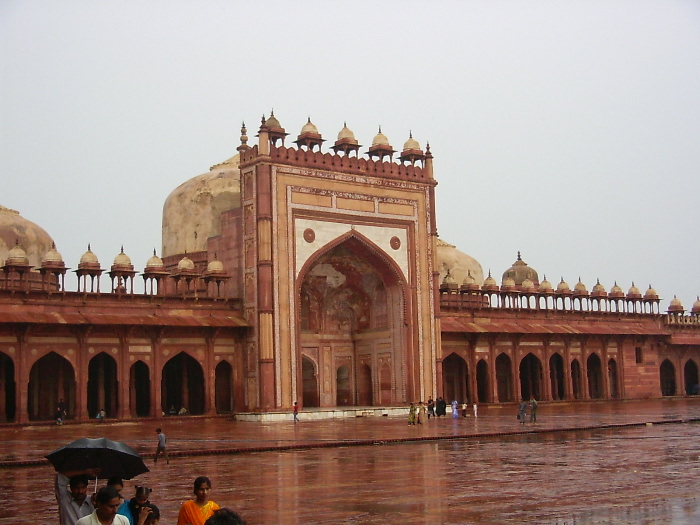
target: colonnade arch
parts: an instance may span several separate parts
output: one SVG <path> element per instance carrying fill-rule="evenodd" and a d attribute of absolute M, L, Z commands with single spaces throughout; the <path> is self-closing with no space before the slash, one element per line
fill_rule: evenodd
<path fill-rule="evenodd" d="M 608 382 L 610 391 L 609 392 L 609 397 L 615 399 L 620 398 L 619 379 L 617 363 L 615 359 L 611 358 L 608 362 Z"/>
<path fill-rule="evenodd" d="M 476 372 L 477 386 L 477 399 L 479 403 L 485 403 L 490 401 L 489 388 L 490 385 L 489 381 L 488 366 L 485 360 L 481 359 L 477 362 Z"/>
<path fill-rule="evenodd" d="M 660 366 L 660 387 L 662 396 L 672 396 L 676 395 L 676 390 L 675 367 L 669 359 L 665 359 Z"/>
<path fill-rule="evenodd" d="M 519 368 L 520 388 L 520 399 L 529 399 L 534 396 L 537 399 L 542 399 L 542 381 L 543 377 L 541 361 L 533 353 L 529 353 L 521 360 Z"/>
<path fill-rule="evenodd" d="M 506 353 L 501 353 L 496 359 L 496 370 L 497 392 L 499 402 L 511 402 L 515 400 L 513 395 L 512 380 L 512 362 L 510 357 Z"/>
<path fill-rule="evenodd" d="M 315 364 L 312 360 L 305 356 L 302 356 L 302 402 L 304 407 L 319 407 L 319 390 L 318 377 Z"/>
<path fill-rule="evenodd" d="M 74 417 L 76 405 L 76 385 L 74 369 L 69 361 L 55 352 L 51 351 L 39 359 L 32 365 L 29 376 L 28 393 L 28 416 L 30 420 L 49 420 L 55 418 L 58 404 L 62 399 L 66 407 L 67 417 Z"/>
<path fill-rule="evenodd" d="M 596 353 L 592 353 L 587 359 L 586 366 L 588 385 L 588 394 L 590 399 L 599 399 L 604 397 L 603 383 L 601 361 L 599 357 Z"/>
<path fill-rule="evenodd" d="M 470 390 L 470 384 L 469 369 L 465 360 L 457 354 L 453 353 L 443 360 L 443 396 L 447 401 L 456 400 L 460 402 L 467 402 L 473 399 Z"/>
<path fill-rule="evenodd" d="M 366 364 L 362 364 L 358 367 L 357 380 L 357 385 L 358 397 L 357 404 L 360 406 L 373 406 L 373 396 L 372 373 L 371 368 Z"/>
<path fill-rule="evenodd" d="M 115 360 L 105 352 L 100 352 L 89 361 L 88 368 L 87 399 L 87 408 L 89 417 L 94 417 L 103 409 L 108 417 L 116 417 L 118 408 L 118 392 L 117 365 Z"/>
<path fill-rule="evenodd" d="M 217 414 L 225 414 L 230 413 L 234 410 L 233 369 L 229 362 L 223 360 L 216 365 L 215 372 L 215 406 Z"/>
<path fill-rule="evenodd" d="M 142 361 L 138 359 L 130 368 L 130 387 L 129 391 L 130 405 L 130 413 L 132 417 L 147 417 L 151 415 L 151 381 L 149 367 Z"/>
<path fill-rule="evenodd" d="M 14 377 L 15 373 L 14 363 L 11 358 L 2 352 L 0 352 L 0 422 L 12 421 L 15 420 L 16 410 L 15 390 L 16 386 Z"/>
<path fill-rule="evenodd" d="M 698 395 L 700 388 L 700 383 L 697 364 L 693 359 L 689 359 L 684 366 L 684 377 L 685 393 L 688 395 Z"/>
<path fill-rule="evenodd" d="M 550 382 L 550 389 L 553 400 L 563 400 L 565 397 L 565 380 L 564 361 L 560 353 L 553 353 L 549 360 Z"/>
<path fill-rule="evenodd" d="M 583 398 L 582 379 L 582 375 L 580 363 L 577 358 L 571 362 L 570 366 L 571 370 L 572 394 L 574 399 L 578 400 Z"/>
<path fill-rule="evenodd" d="M 166 415 L 174 409 L 177 413 L 183 406 L 191 415 L 204 414 L 205 408 L 205 398 L 203 370 L 199 362 L 185 352 L 181 352 L 166 362 L 162 370 L 161 393 L 162 404 L 161 409 Z"/>

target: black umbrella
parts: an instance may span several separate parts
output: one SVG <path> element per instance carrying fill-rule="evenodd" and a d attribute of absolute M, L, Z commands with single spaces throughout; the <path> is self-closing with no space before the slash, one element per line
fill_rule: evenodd
<path fill-rule="evenodd" d="M 149 471 L 143 460 L 136 451 L 124 443 L 103 438 L 81 438 L 54 451 L 45 457 L 51 462 L 57 472 L 79 471 L 91 469 L 99 469 L 98 478 L 105 479 L 115 476 L 125 479 L 130 479 L 138 475 Z"/>

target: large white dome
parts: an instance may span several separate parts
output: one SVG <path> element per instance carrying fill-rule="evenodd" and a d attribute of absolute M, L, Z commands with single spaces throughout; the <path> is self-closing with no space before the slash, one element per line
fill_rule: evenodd
<path fill-rule="evenodd" d="M 454 246 L 438 238 L 437 241 L 437 268 L 440 273 L 439 282 L 441 283 L 449 268 L 451 276 L 458 285 L 463 284 L 469 273 L 473 277 L 475 282 L 480 286 L 483 285 L 484 279 L 483 269 L 478 261 L 470 256 L 460 251 Z"/>
<path fill-rule="evenodd" d="M 240 189 L 239 154 L 222 163 L 213 166 L 210 171 L 189 180 L 178 187 L 166 199 L 163 209 L 162 236 L 163 247 L 162 252 L 163 257 L 206 250 L 208 238 L 220 234 L 220 215 L 224 212 L 241 206 Z"/>
<path fill-rule="evenodd" d="M 43 257 L 52 249 L 53 241 L 47 232 L 39 226 L 21 216 L 18 211 L 10 209 L 0 205 L 0 266 L 4 265 L 9 253 L 17 244 L 26 254 L 29 264 L 37 268 L 41 266 Z"/>

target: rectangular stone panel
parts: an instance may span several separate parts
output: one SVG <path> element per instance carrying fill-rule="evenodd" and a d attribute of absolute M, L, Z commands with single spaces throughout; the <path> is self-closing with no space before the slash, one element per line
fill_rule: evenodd
<path fill-rule="evenodd" d="M 297 204 L 316 206 L 327 207 L 332 207 L 332 197 L 329 195 L 319 195 L 311 193 L 292 192 L 292 203 Z"/>
<path fill-rule="evenodd" d="M 150 353 L 152 349 L 150 345 L 129 345 L 128 350 L 131 353 Z"/>
<path fill-rule="evenodd" d="M 379 205 L 379 212 L 385 214 L 412 216 L 414 215 L 414 207 L 410 205 L 392 203 L 380 202 Z"/>
<path fill-rule="evenodd" d="M 336 204 L 337 208 L 341 209 L 357 211 L 374 212 L 375 208 L 374 200 L 363 200 L 340 197 L 336 198 Z"/>

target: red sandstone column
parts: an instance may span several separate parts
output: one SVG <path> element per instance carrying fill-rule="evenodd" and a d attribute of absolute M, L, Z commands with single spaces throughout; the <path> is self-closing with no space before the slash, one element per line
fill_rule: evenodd
<path fill-rule="evenodd" d="M 491 398 L 489 402 L 499 402 L 498 391 L 498 385 L 495 352 L 494 343 L 492 340 L 489 342 L 490 346 L 489 354 L 490 358 L 489 369 Z"/>
<path fill-rule="evenodd" d="M 130 370 L 128 358 L 129 357 L 128 344 L 126 337 L 120 337 L 120 349 L 117 367 L 117 373 L 118 383 L 117 387 L 118 405 L 117 418 L 124 419 L 130 416 L 130 387 L 129 374 Z"/>
<path fill-rule="evenodd" d="M 581 379 L 582 387 L 582 399 L 590 399 L 590 395 L 589 388 L 587 361 L 589 356 L 586 348 L 585 341 L 581 341 L 581 367 L 582 375 Z"/>
<path fill-rule="evenodd" d="M 75 367 L 76 387 L 75 398 L 75 419 L 79 421 L 85 421 L 89 419 L 89 415 L 87 409 L 87 402 L 88 366 L 86 365 L 88 361 L 87 348 L 87 335 L 83 330 L 77 338 L 78 346 L 76 354 Z"/>
<path fill-rule="evenodd" d="M 208 415 L 215 415 L 216 413 L 215 389 L 216 365 L 218 364 L 214 357 L 214 337 L 206 337 L 207 349 L 205 356 L 205 386 L 204 413 Z"/>
<path fill-rule="evenodd" d="M 548 343 L 545 343 L 543 354 L 544 365 L 543 380 L 542 378 L 543 384 L 542 399 L 547 400 L 553 400 L 552 387 L 552 383 L 549 356 L 549 347 Z"/>
<path fill-rule="evenodd" d="M 607 352 L 607 341 L 604 341 L 604 345 L 601 350 L 601 375 L 603 375 L 603 399 L 610 399 L 610 376 L 608 359 Z"/>
<path fill-rule="evenodd" d="M 566 340 L 564 351 L 564 368 L 565 393 L 564 398 L 567 400 L 571 400 L 574 398 L 573 391 L 573 381 L 571 371 L 571 359 L 569 346 L 569 342 Z"/>
<path fill-rule="evenodd" d="M 16 420 L 21 423 L 25 423 L 29 421 L 28 406 L 28 398 L 29 370 L 27 366 L 28 352 L 26 345 L 26 336 L 18 330 L 16 336 L 18 342 L 16 356 L 14 360 L 15 364 L 15 373 L 16 379 L 15 388 L 16 410 Z"/>
<path fill-rule="evenodd" d="M 162 336 L 162 334 L 152 340 L 153 356 L 152 366 L 150 367 L 151 385 L 151 417 L 162 417 L 163 410 L 162 407 L 162 390 L 161 386 L 162 378 L 162 361 L 160 343 Z"/>
<path fill-rule="evenodd" d="M 256 198 L 257 288 L 257 305 L 258 315 L 257 338 L 260 360 L 260 396 L 262 409 L 271 409 L 276 406 L 275 393 L 275 362 L 273 306 L 274 302 L 273 291 L 273 279 L 272 242 L 272 183 L 271 166 L 267 164 L 259 164 L 256 171 Z"/>

